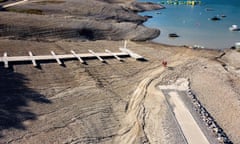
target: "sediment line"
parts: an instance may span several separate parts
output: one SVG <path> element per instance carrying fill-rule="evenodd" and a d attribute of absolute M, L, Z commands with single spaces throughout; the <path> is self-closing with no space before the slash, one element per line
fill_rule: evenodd
<path fill-rule="evenodd" d="M 116 138 L 116 139 L 116 143 L 118 140 L 117 139 L 121 139 L 122 142 L 125 143 L 137 143 L 135 142 L 141 140 L 141 142 L 148 143 L 150 144 L 150 142 L 145 132 L 145 120 L 147 111 L 145 108 L 144 104 L 144 100 L 147 94 L 147 90 L 150 84 L 151 84 L 155 77 L 159 75 L 163 70 L 164 69 L 158 69 L 155 71 L 147 75 L 148 77 L 142 81 L 140 83 L 132 95 L 127 108 L 127 114 L 126 119 L 123 120 L 124 123 L 122 128 L 118 132 L 120 136 Z"/>

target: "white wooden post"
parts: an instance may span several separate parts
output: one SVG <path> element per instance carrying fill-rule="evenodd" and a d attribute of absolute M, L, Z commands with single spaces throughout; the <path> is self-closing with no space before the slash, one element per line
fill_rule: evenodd
<path fill-rule="evenodd" d="M 104 60 L 93 51 L 92 50 L 88 50 L 91 54 L 97 57 L 101 62 L 106 62 Z"/>
<path fill-rule="evenodd" d="M 144 57 L 142 57 L 142 56 L 137 54 L 130 50 L 126 48 L 118 48 L 123 52 L 128 53 L 131 57 L 136 59 L 137 60 L 144 59 Z"/>
<path fill-rule="evenodd" d="M 127 40 L 125 40 L 124 43 L 124 48 L 127 48 Z"/>
<path fill-rule="evenodd" d="M 9 67 L 8 62 L 7 56 L 7 52 L 4 52 L 3 56 L 4 66 L 6 68 L 8 68 Z"/>
<path fill-rule="evenodd" d="M 63 64 L 62 63 L 59 58 L 58 58 L 54 52 L 55 51 L 51 51 L 51 53 L 56 60 L 59 65 Z"/>
<path fill-rule="evenodd" d="M 74 52 L 76 51 L 71 50 L 71 52 L 73 55 L 74 56 L 82 63 L 84 63 L 84 62 L 79 55 L 78 57 L 76 53 Z"/>
<path fill-rule="evenodd" d="M 31 51 L 29 51 L 29 55 L 34 67 L 38 67 L 37 66 L 36 60 L 35 60 L 33 55 Z"/>
<path fill-rule="evenodd" d="M 111 51 L 106 49 L 105 51 L 108 53 L 112 54 L 117 60 L 122 61 L 122 59 L 115 54 L 111 52 Z"/>

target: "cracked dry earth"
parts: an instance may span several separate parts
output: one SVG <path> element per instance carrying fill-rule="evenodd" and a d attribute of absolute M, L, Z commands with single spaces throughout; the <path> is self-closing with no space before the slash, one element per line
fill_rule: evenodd
<path fill-rule="evenodd" d="M 0 87 L 1 97 L 8 105 L 4 105 L 1 101 L 1 108 L 0 139 L 0 143 L 20 143 L 24 144 L 29 143 L 43 143 L 47 144 L 58 143 L 72 144 L 77 143 L 168 143 L 175 144 L 184 143 L 184 140 L 172 116 L 163 94 L 154 87 L 159 83 L 166 84 L 173 82 L 180 77 L 184 77 L 189 78 L 192 85 L 193 90 L 205 106 L 226 132 L 233 142 L 239 142 L 237 129 L 239 113 L 239 107 L 236 105 L 231 105 L 221 113 L 217 110 L 223 110 L 218 102 L 222 102 L 224 97 L 228 104 L 234 102 L 237 98 L 233 90 L 229 90 L 232 101 L 220 94 L 219 98 L 211 93 L 217 86 L 210 86 L 206 92 L 205 87 L 200 84 L 207 83 L 210 76 L 217 70 L 223 73 L 212 77 L 212 81 L 217 80 L 220 76 L 224 75 L 223 80 L 228 80 L 227 76 L 234 72 L 226 72 L 220 63 L 212 59 L 221 54 L 217 51 L 199 50 L 195 50 L 166 46 L 150 43 L 138 43 L 130 42 L 128 48 L 145 57 L 148 61 L 144 62 L 136 61 L 131 58 L 124 58 L 124 63 L 113 59 L 107 59 L 107 65 L 96 60 L 87 59 L 87 65 L 80 64 L 77 60 L 65 61 L 65 67 L 59 66 L 56 62 L 44 63 L 40 63 L 41 67 L 40 69 L 33 68 L 32 64 L 14 64 L 13 69 L 7 70 L 1 67 L 1 81 L 6 83 L 1 83 Z M 114 41 L 96 41 L 92 42 L 66 41 L 58 41 L 53 43 L 13 40 L 1 40 L 1 49 L 0 53 L 7 51 L 9 55 L 26 55 L 30 49 L 35 55 L 44 54 L 49 54 L 49 50 L 54 50 L 58 54 L 63 54 L 68 53 L 72 49 L 77 52 L 85 52 L 89 49 L 100 52 L 107 48 L 112 51 L 118 51 L 119 46 L 122 46 L 122 42 Z M 164 58 L 169 64 L 169 69 L 163 68 L 161 62 Z M 235 83 L 231 85 L 220 83 L 225 87 L 233 87 Z M 201 70 L 205 72 L 200 82 L 199 80 L 202 74 Z M 234 80 L 240 79 L 236 75 Z M 239 105 L 239 100 L 234 103 Z M 225 113 L 227 110 L 232 112 Z"/>

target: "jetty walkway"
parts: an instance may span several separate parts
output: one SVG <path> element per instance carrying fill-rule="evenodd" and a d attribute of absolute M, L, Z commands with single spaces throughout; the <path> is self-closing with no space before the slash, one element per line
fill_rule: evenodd
<path fill-rule="evenodd" d="M 7 4 L 2 6 L 2 8 L 7 8 L 18 5 L 23 4 L 29 1 L 27 0 L 22 0 L 20 1 L 19 1 Z"/>
<path fill-rule="evenodd" d="M 33 66 L 36 67 L 37 67 L 37 62 L 35 61 L 47 61 L 56 60 L 56 62 L 60 65 L 62 65 L 63 64 L 61 60 L 72 59 L 76 59 L 80 61 L 80 62 L 84 64 L 86 62 L 82 59 L 87 58 L 96 58 L 102 62 L 104 62 L 106 61 L 102 58 L 110 57 L 115 58 L 120 61 L 122 61 L 122 58 L 120 57 L 124 57 L 129 56 L 137 60 L 141 60 L 144 59 L 143 57 L 124 47 L 125 48 L 119 48 L 120 50 L 120 52 L 111 52 L 111 51 L 106 49 L 105 52 L 100 52 L 102 53 L 96 52 L 95 52 L 92 50 L 88 50 L 89 53 L 83 53 L 77 54 L 75 51 L 71 50 L 71 54 L 63 54 L 59 55 L 54 52 L 55 51 L 50 51 L 50 54 L 52 55 L 35 55 L 30 51 L 27 53 L 30 55 L 26 56 L 8 56 L 7 52 L 5 52 L 3 53 L 3 57 L 0 57 L 0 63 L 4 63 L 4 67 L 7 68 L 9 67 L 9 62 L 24 62 L 28 61 L 32 62 Z"/>

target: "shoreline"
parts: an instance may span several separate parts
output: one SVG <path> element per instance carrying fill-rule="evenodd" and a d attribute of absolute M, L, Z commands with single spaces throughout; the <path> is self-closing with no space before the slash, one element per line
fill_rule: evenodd
<path fill-rule="evenodd" d="M 154 17 L 144 24 L 149 27 L 160 28 L 162 33 L 159 38 L 153 40 L 160 43 L 179 45 L 189 45 L 193 46 L 196 45 L 216 49 L 220 49 L 231 48 L 235 43 L 239 41 L 238 37 L 240 33 L 234 32 L 229 31 L 229 28 L 232 24 L 240 22 L 236 20 L 233 13 L 228 12 L 224 13 L 228 16 L 225 18 L 221 18 L 221 20 L 217 22 L 213 22 L 208 20 L 207 19 L 215 14 L 216 15 L 222 11 L 227 11 L 218 7 L 215 8 L 215 11 L 209 12 L 204 11 L 205 6 L 197 7 L 192 8 L 183 6 L 166 6 L 166 9 L 162 11 L 162 10 L 154 12 L 146 12 L 140 15 L 144 15 L 145 14 Z M 173 40 L 168 38 L 168 33 L 177 33 L 180 37 Z M 175 16 L 178 12 L 182 10 L 182 12 L 179 12 L 180 15 L 186 15 L 185 17 L 179 18 Z M 159 12 L 161 14 L 156 14 Z M 167 22 L 166 20 L 167 17 Z"/>
<path fill-rule="evenodd" d="M 137 42 L 135 43 L 151 43 L 157 45 L 172 48 L 170 47 L 177 48 L 184 48 L 197 51 L 211 51 L 222 52 L 232 50 L 232 48 L 217 49 L 211 48 L 193 48 L 192 46 L 184 45 L 180 45 L 166 44 L 158 42 L 157 42 L 150 40 L 149 41 Z"/>

